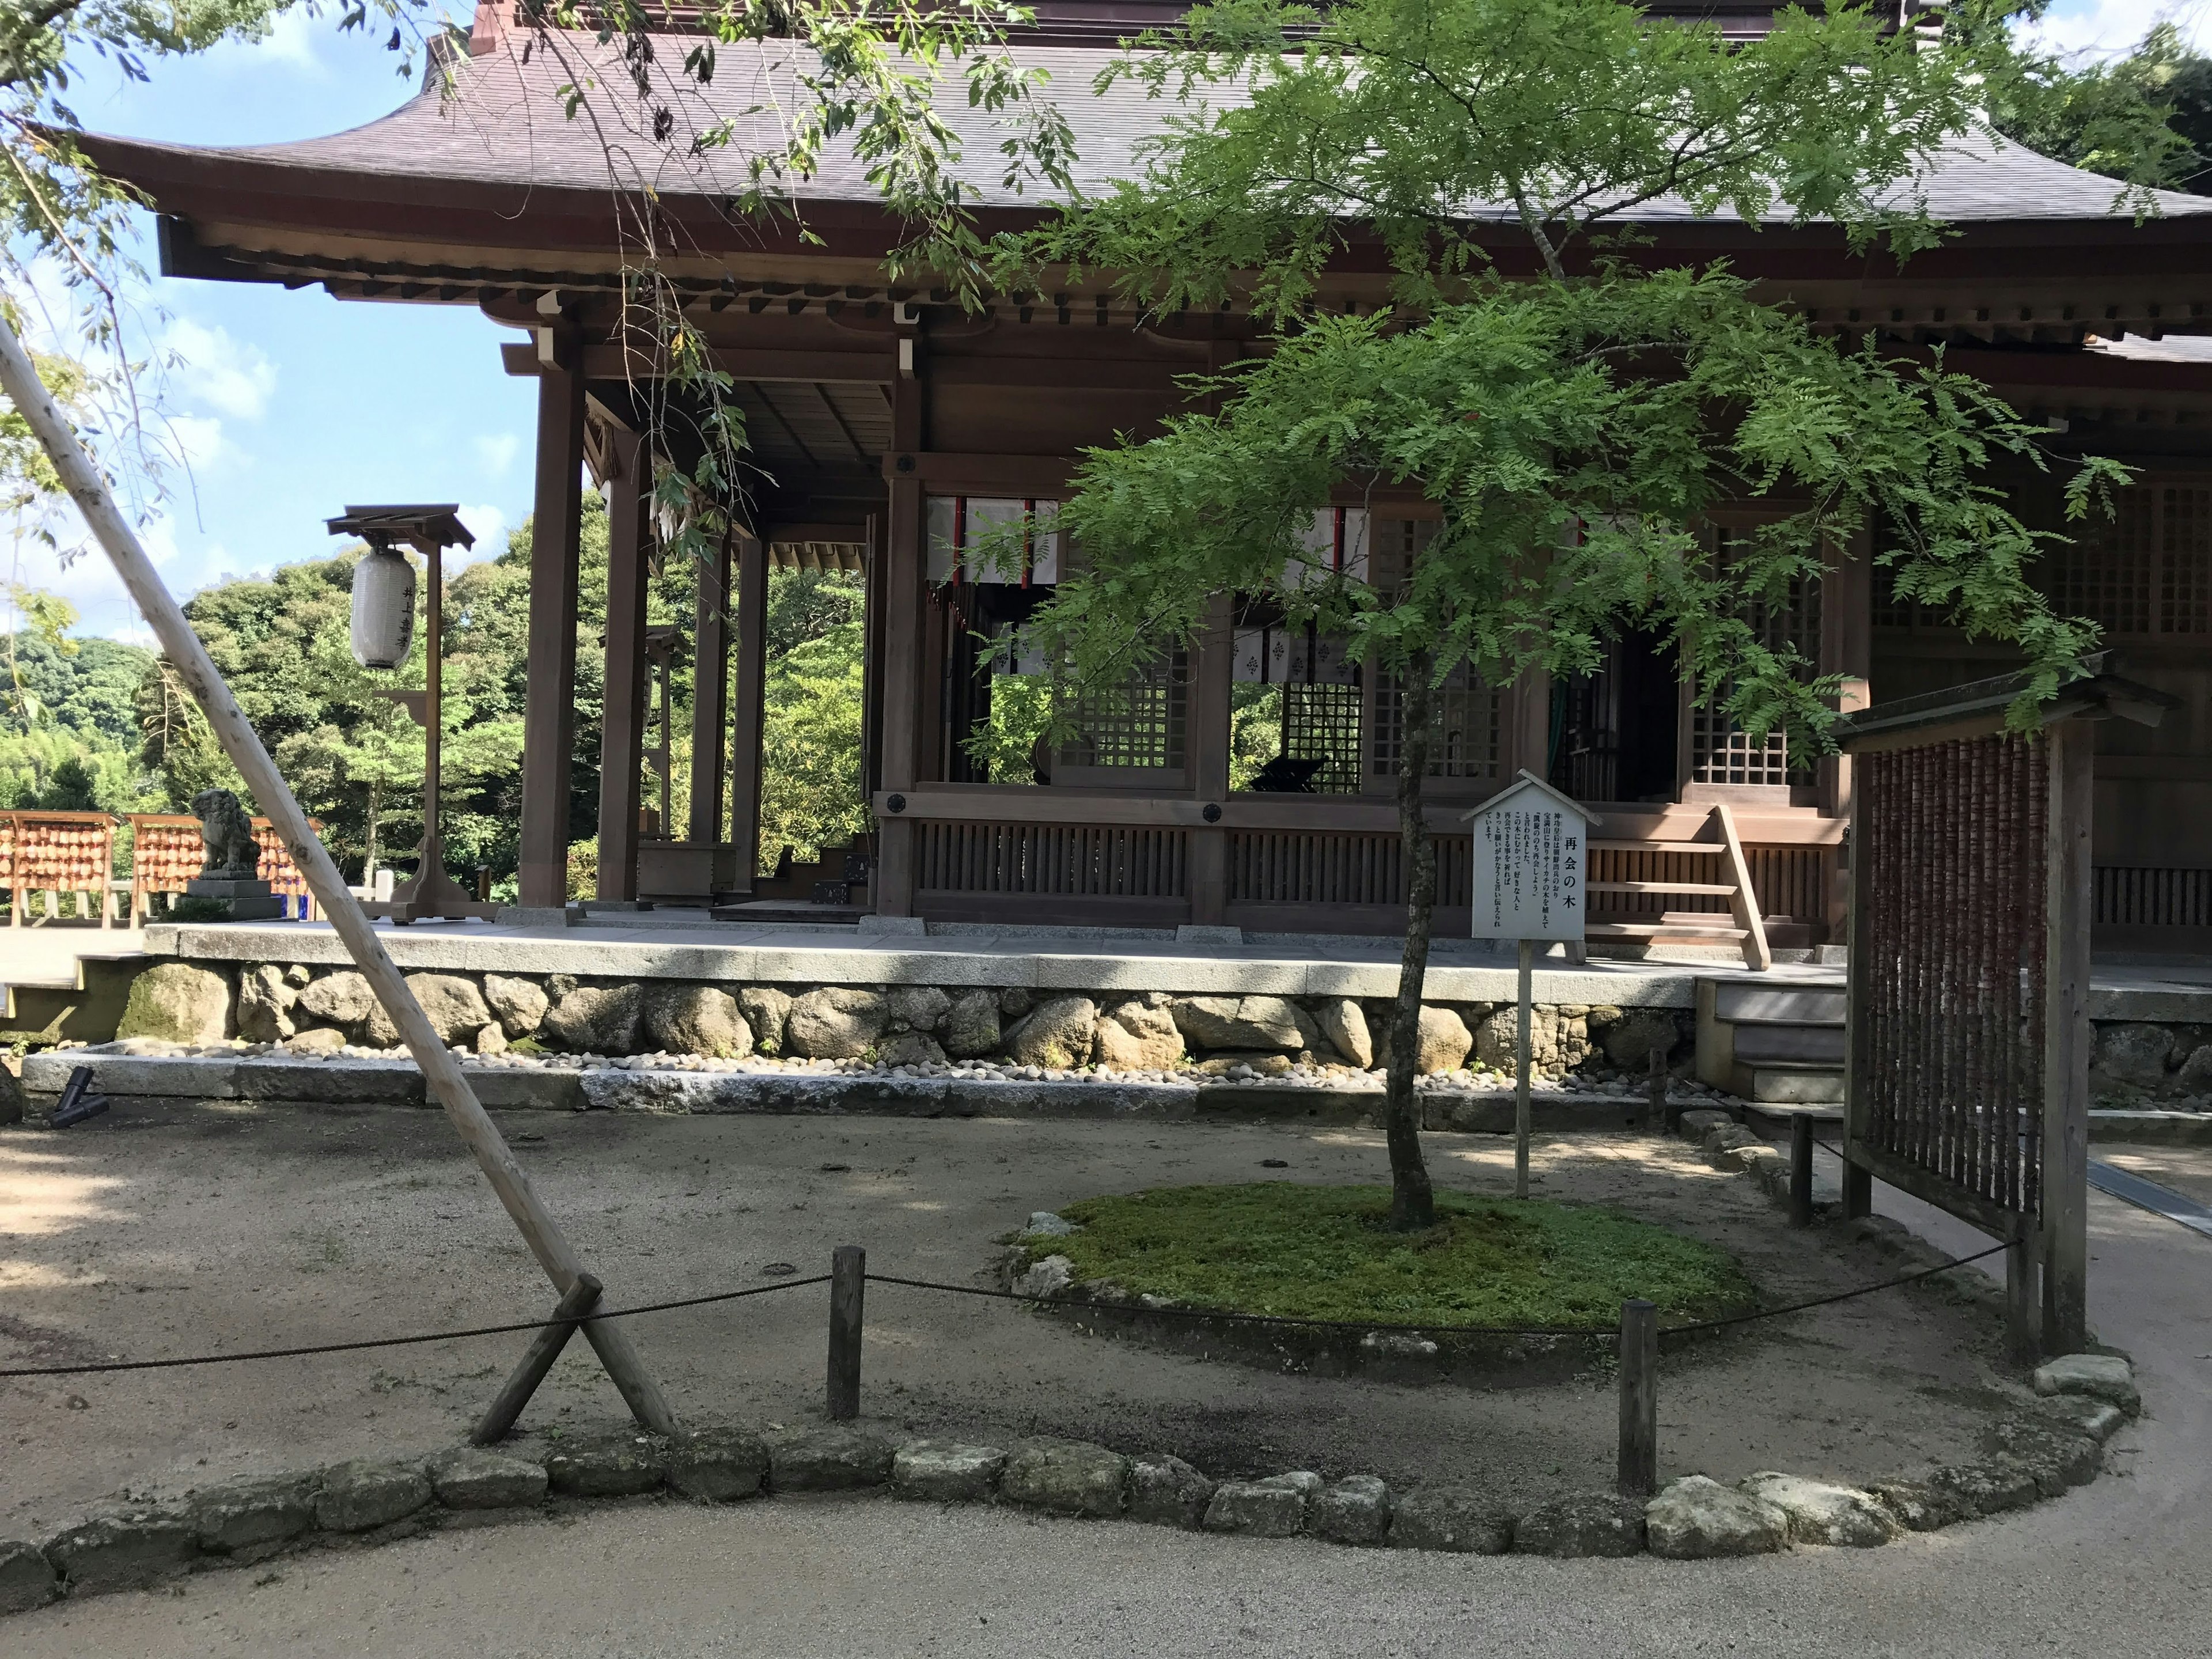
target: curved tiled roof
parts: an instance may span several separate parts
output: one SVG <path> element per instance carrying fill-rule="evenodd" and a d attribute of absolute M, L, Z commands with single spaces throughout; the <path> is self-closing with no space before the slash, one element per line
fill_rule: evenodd
<path fill-rule="evenodd" d="M 590 37 L 557 36 L 550 46 L 508 33 L 484 56 L 458 60 L 453 97 L 429 89 L 380 119 L 337 135 L 283 143 L 210 149 L 94 137 L 87 145 L 108 170 L 130 179 L 150 158 L 197 163 L 196 173 L 240 163 L 265 179 L 297 169 L 381 196 L 412 180 L 499 186 L 510 190 L 650 191 L 666 196 L 724 198 L 746 187 L 746 155 L 781 147 L 787 112 L 802 106 L 801 70 L 814 65 L 805 48 L 781 41 L 720 47 L 708 86 L 667 70 L 702 44 L 697 37 L 656 36 L 653 98 L 639 98 L 617 58 Z M 1982 133 L 1950 141 L 1917 180 L 1932 215 L 1948 222 L 2124 221 L 2135 217 L 2116 184 Z M 1162 125 L 1167 106 L 1126 80 L 1099 94 L 1091 83 L 1119 52 L 1099 46 L 1018 44 L 1010 49 L 1018 63 L 1050 76 L 1042 94 L 1054 101 L 1075 133 L 1077 187 L 1092 191 L 1139 167 L 1142 141 Z M 999 147 L 1008 133 L 1003 118 L 973 109 L 957 78 L 941 86 L 936 108 L 966 145 L 958 171 L 976 206 L 1018 209 L 1052 199 L 1033 178 L 1019 189 L 1007 185 Z M 808 202 L 874 203 L 879 197 L 849 144 L 829 147 L 819 172 L 794 191 Z M 2174 217 L 2212 213 L 2212 199 L 2160 191 L 2156 211 Z M 1658 201 L 1635 210 L 1639 222 L 1682 224 L 1696 217 L 1683 204 Z M 562 88 L 580 82 L 590 88 L 576 115 L 564 116 Z M 653 117 L 665 108 L 672 119 L 666 140 L 654 138 Z M 726 131 L 727 144 L 696 149 L 700 135 Z"/>

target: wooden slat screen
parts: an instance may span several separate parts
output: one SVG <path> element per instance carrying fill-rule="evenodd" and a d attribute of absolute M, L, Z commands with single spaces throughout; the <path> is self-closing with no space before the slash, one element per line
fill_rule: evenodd
<path fill-rule="evenodd" d="M 1187 833 L 1173 828 L 959 822 L 922 821 L 918 834 L 916 886 L 919 890 L 947 893 L 1178 899 L 1186 896 Z"/>

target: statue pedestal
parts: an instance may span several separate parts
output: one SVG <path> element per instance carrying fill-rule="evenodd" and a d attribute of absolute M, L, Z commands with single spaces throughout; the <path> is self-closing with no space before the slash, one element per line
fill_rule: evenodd
<path fill-rule="evenodd" d="M 284 901 L 273 895 L 270 883 L 260 879 L 234 880 L 192 878 L 185 883 L 185 891 L 189 896 L 222 901 L 230 906 L 232 920 L 245 921 L 283 918 L 285 913 Z"/>

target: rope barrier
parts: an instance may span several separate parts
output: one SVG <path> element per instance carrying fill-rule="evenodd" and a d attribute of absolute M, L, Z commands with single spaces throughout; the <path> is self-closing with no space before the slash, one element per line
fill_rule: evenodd
<path fill-rule="evenodd" d="M 1054 1307 L 1112 1312 L 1139 1312 L 1156 1316 L 1369 1332 L 1460 1334 L 1519 1336 L 1578 1336 L 1613 1334 L 1616 1326 L 1498 1327 L 1445 1324 L 1402 1324 L 1267 1315 L 1174 1307 L 1135 1307 L 1121 1304 L 1069 1302 L 969 1285 L 962 1285 L 870 1273 L 868 1282 Z"/>
<path fill-rule="evenodd" d="M 0 1379 L 131 1371 L 244 1362 L 423 1344 L 521 1332 L 537 1332 L 554 1324 L 578 1327 L 592 1322 L 733 1300 L 828 1283 L 828 1274 L 764 1285 L 593 1313 L 572 1319 L 544 1318 L 448 1331 L 285 1348 L 149 1360 L 117 1361 L 61 1366 L 0 1369 Z"/>
<path fill-rule="evenodd" d="M 572 1326 L 732 1301 L 830 1283 L 831 1275 L 823 1275 L 592 1313 L 573 1319 L 535 1319 L 440 1332 L 220 1354 L 53 1366 L 0 1368 L 0 1380 L 157 1370 L 303 1357 L 539 1331 L 556 1323 Z M 1170 1307 L 1145 1308 L 1080 1303 L 890 1274 L 868 1273 L 866 1282 L 1071 1310 L 1142 1313 L 1151 1316 L 1360 1332 L 1513 1336 L 1610 1336 L 1618 1334 L 1615 1325 L 1504 1327 L 1346 1321 Z M 2013 1247 L 2008 1240 L 1982 1251 L 1887 1280 L 1795 1304 L 1711 1320 L 1661 1328 L 1659 1335 L 1672 1335 L 1723 1328 L 1830 1305 L 1909 1284 L 1977 1261 Z"/>

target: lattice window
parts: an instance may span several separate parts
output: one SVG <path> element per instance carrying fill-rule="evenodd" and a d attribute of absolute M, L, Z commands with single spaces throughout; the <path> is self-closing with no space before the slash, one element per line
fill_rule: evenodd
<path fill-rule="evenodd" d="M 1282 754 L 1290 758 L 1322 762 L 1308 787 L 1316 793 L 1356 793 L 1358 790 L 1362 692 L 1358 684 L 1292 683 L 1284 685 Z"/>
<path fill-rule="evenodd" d="M 1705 784 L 1787 786 L 1790 781 L 1790 760 L 1785 732 L 1778 726 L 1756 738 L 1736 725 L 1724 707 L 1735 687 L 1727 682 L 1694 699 L 1690 720 L 1690 780 Z M 1779 602 L 1753 601 L 1746 617 L 1760 642 L 1772 652 L 1792 647 L 1808 663 L 1818 661 L 1820 629 L 1820 585 L 1817 580 L 1802 574 L 1791 578 L 1786 594 Z M 1725 544 L 1719 556 L 1728 557 Z"/>
<path fill-rule="evenodd" d="M 2055 610 L 2096 622 L 2109 636 L 2203 635 L 2212 632 L 2212 487 L 2144 482 L 2118 494 L 2114 517 L 2076 532 L 2073 544 L 2053 550 L 2045 561 L 2042 585 Z"/>
<path fill-rule="evenodd" d="M 1146 665 L 1117 686 L 1090 688 L 1078 694 L 1072 714 L 1080 736 L 1062 747 L 1059 759 L 1064 765 L 1110 768 L 1175 769 L 1184 765 L 1188 667 L 1182 652 Z"/>
<path fill-rule="evenodd" d="M 1496 690 L 1476 682 L 1462 665 L 1431 696 L 1433 711 L 1427 777 L 1481 781 L 1498 777 L 1501 747 L 1501 698 Z M 1376 689 L 1373 770 L 1380 776 L 1396 776 L 1404 740 L 1401 693 L 1396 681 L 1384 678 Z"/>

